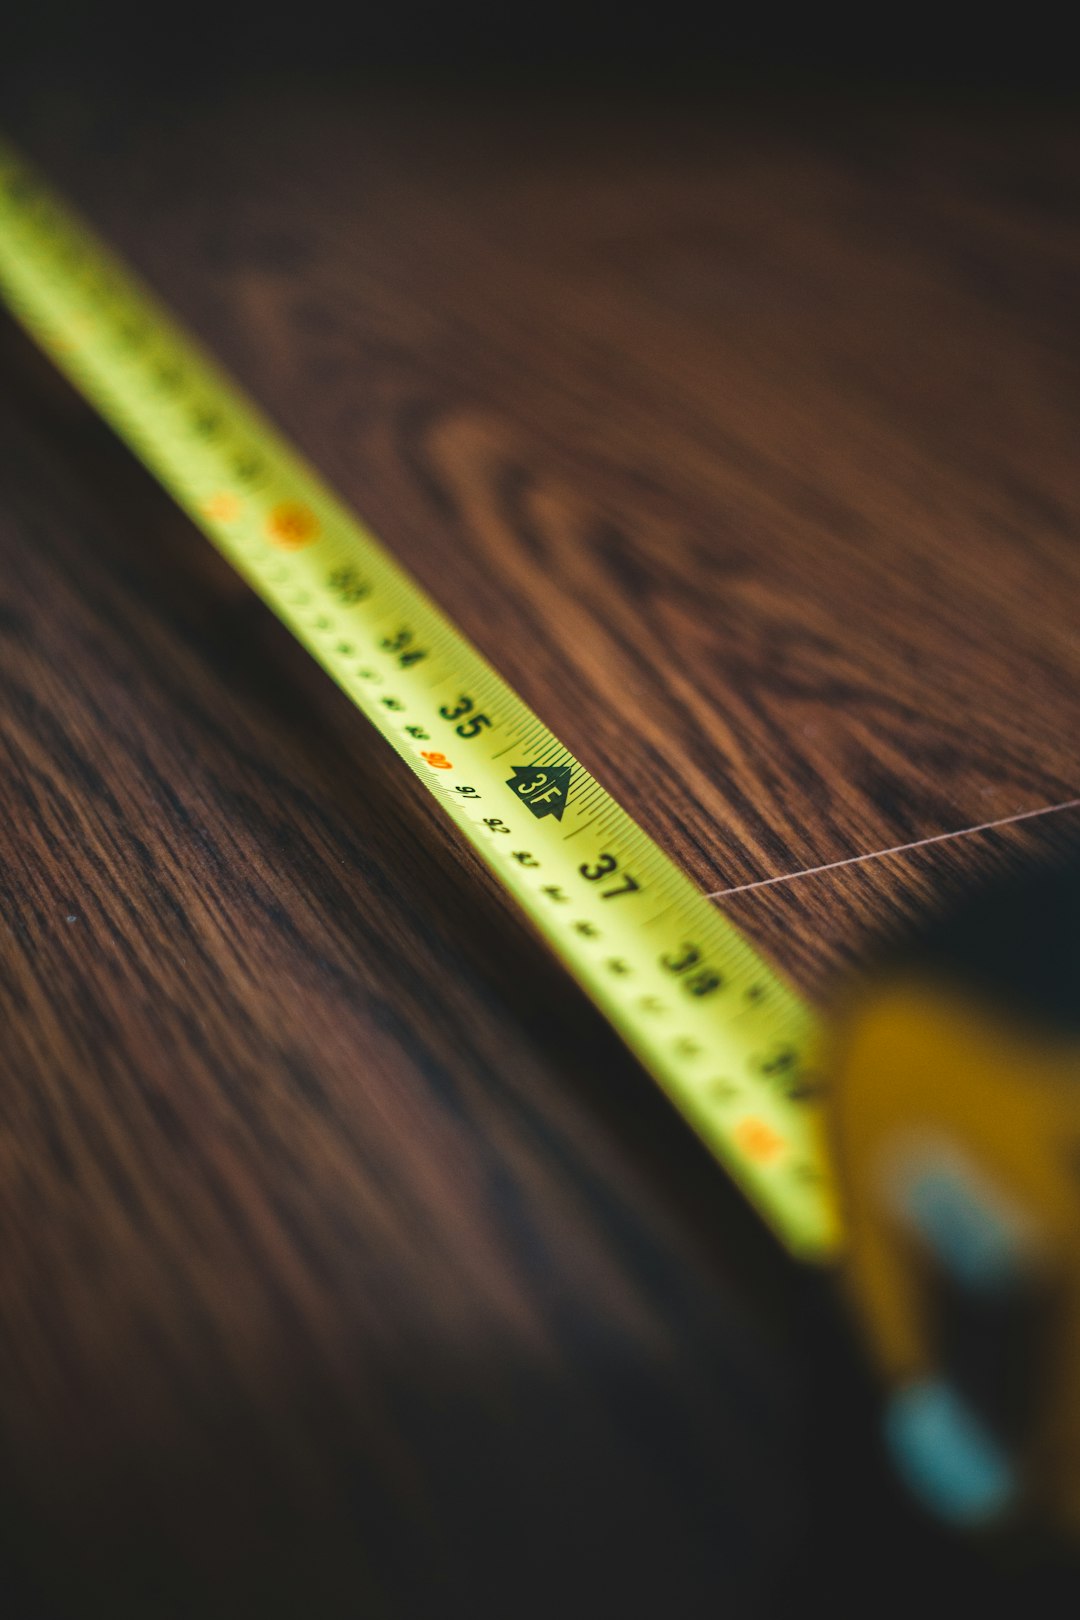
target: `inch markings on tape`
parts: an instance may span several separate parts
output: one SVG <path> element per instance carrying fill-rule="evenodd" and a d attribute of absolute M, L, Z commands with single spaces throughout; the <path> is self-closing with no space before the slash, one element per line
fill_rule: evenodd
<path fill-rule="evenodd" d="M 15 317 L 416 773 L 580 985 L 789 1248 L 803 1259 L 831 1259 L 839 1249 L 840 1225 L 811 1062 L 814 1016 L 723 916 L 554 736 L 198 345 L 12 150 L 0 143 L 0 291 Z"/>

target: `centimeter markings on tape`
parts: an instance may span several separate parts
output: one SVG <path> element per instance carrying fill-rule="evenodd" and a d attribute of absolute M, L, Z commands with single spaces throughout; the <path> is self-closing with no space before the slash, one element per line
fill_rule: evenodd
<path fill-rule="evenodd" d="M 818 1103 L 808 1078 L 813 1016 L 725 918 L 561 744 L 294 451 L 153 298 L 11 150 L 0 143 L 0 290 L 18 320 L 417 774 L 593 1001 L 791 1250 L 807 1259 L 831 1258 L 841 1233 Z"/>

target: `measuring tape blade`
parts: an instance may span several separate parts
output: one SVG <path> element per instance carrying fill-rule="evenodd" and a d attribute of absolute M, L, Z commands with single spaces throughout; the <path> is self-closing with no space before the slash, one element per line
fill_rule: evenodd
<path fill-rule="evenodd" d="M 17 319 L 415 772 L 595 1004 L 791 1250 L 803 1258 L 830 1258 L 839 1246 L 839 1222 L 809 1058 L 814 1032 L 812 1014 L 725 918 L 566 749 L 217 366 L 16 153 L 0 144 L 0 289 Z"/>

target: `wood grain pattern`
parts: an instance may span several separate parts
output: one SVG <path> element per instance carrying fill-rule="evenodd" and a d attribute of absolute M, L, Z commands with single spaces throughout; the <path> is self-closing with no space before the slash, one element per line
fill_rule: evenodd
<path fill-rule="evenodd" d="M 894 1572 L 897 1605 L 933 1578 L 970 1596 L 984 1577 L 902 1508 L 867 1437 L 867 1393 L 822 1289 L 793 1274 L 701 1153 L 345 702 L 12 328 L 0 330 L 1 1019 L 0 1504 L 18 1614 L 246 1615 L 789 1615 L 804 1579 L 865 1601 L 863 1553 Z M 792 113 L 349 96 L 242 92 L 153 114 L 76 100 L 25 111 L 25 143 L 222 356 L 555 730 L 711 893 L 1080 796 L 1076 277 L 1080 255 L 1080 139 L 1049 114 Z M 815 994 L 892 924 L 986 863 L 1071 837 L 1080 817 L 1062 815 L 724 899 L 733 917 Z"/>

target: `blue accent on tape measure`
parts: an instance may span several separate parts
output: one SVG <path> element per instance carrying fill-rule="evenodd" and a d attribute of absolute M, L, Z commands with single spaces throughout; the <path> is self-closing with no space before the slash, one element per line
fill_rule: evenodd
<path fill-rule="evenodd" d="M 924 1168 L 912 1177 L 903 1188 L 899 1198 L 905 1215 L 936 1255 L 940 1263 L 962 1283 L 971 1288 L 986 1289 L 1001 1285 L 1014 1277 L 1021 1263 L 1020 1243 L 1016 1223 L 1009 1221 L 1003 1208 L 996 1207 L 973 1179 L 953 1168 Z"/>
<path fill-rule="evenodd" d="M 1016 1498 L 1019 1482 L 1001 1446 L 952 1387 L 942 1380 L 929 1379 L 909 1385 L 892 1397 L 884 1416 L 884 1436 L 898 1471 L 914 1495 L 939 1518 L 961 1527 L 976 1527 L 998 1518 Z"/>

